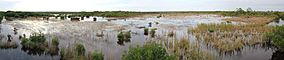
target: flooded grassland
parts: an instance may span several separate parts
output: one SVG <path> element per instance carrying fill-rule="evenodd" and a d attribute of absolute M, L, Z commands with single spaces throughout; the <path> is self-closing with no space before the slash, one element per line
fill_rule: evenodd
<path fill-rule="evenodd" d="M 53 19 L 45 20 L 28 20 L 24 19 L 9 21 L 2 22 L 0 36 L 1 40 L 1 44 L 0 55 L 0 59 L 9 60 L 18 60 L 22 59 L 33 60 L 58 60 L 62 57 L 58 56 L 61 54 L 50 54 L 44 51 L 40 52 L 31 50 L 27 50 L 23 49 L 23 44 L 21 44 L 22 40 L 18 38 L 25 37 L 29 37 L 35 32 L 40 32 L 44 34 L 46 38 L 47 42 L 46 44 L 51 44 L 53 37 L 57 37 L 59 41 L 58 49 L 67 49 L 72 47 L 76 44 L 82 44 L 87 52 L 102 52 L 105 60 L 120 60 L 123 53 L 129 49 L 129 47 L 141 46 L 148 42 L 153 42 L 158 43 L 162 45 L 166 48 L 167 52 L 177 55 L 181 60 L 187 60 L 191 59 L 198 60 L 202 59 L 207 60 L 217 59 L 218 60 L 268 60 L 273 58 L 277 58 L 281 57 L 274 47 L 270 46 L 269 44 L 265 44 L 266 40 L 263 38 L 265 33 L 271 31 L 270 25 L 260 26 L 256 24 L 244 22 L 236 19 L 231 19 L 235 17 L 225 17 L 217 15 L 209 14 L 205 15 L 195 15 L 181 16 L 177 15 L 171 16 L 167 18 L 167 14 L 163 17 L 149 16 L 135 17 L 123 19 L 114 19 L 103 17 L 84 17 L 84 20 L 78 21 L 70 21 L 70 17 L 64 20 Z M 118 38 L 121 32 L 130 32 L 130 41 L 122 41 Z M 92 20 L 93 18 L 97 18 L 96 22 Z M 253 19 L 262 19 L 260 18 L 250 18 Z M 265 18 L 264 21 L 268 21 Z"/>

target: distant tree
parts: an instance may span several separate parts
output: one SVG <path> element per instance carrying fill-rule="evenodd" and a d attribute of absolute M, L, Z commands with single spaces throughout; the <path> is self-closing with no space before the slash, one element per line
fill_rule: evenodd
<path fill-rule="evenodd" d="M 247 12 L 253 12 L 252 8 L 247 8 Z"/>
<path fill-rule="evenodd" d="M 235 12 L 240 13 L 245 13 L 245 12 L 242 8 L 238 8 L 236 9 L 237 11 Z"/>

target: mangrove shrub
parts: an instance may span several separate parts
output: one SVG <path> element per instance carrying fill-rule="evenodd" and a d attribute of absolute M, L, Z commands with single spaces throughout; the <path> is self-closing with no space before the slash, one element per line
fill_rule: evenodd
<path fill-rule="evenodd" d="M 277 46 L 277 47 L 283 49 L 284 47 L 284 26 L 283 25 L 281 26 L 277 26 L 273 28 L 272 32 L 268 33 L 267 35 L 269 40 L 273 42 L 271 43 Z"/>

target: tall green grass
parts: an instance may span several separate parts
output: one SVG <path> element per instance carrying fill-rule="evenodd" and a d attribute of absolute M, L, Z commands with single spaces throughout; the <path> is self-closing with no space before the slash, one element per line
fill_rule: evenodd
<path fill-rule="evenodd" d="M 101 53 L 95 51 L 93 52 L 87 52 L 87 54 L 84 53 L 86 53 L 85 46 L 81 44 L 76 44 L 74 48 L 70 47 L 72 48 L 62 48 L 60 51 L 60 58 L 61 56 L 60 60 L 104 60 L 104 55 Z"/>
<path fill-rule="evenodd" d="M 142 47 L 138 47 L 138 46 L 134 48 L 130 48 L 129 51 L 124 54 L 123 55 L 122 60 L 176 60 L 176 57 L 167 53 L 165 47 L 164 49 L 161 45 L 153 43 L 150 43 L 145 45 Z"/>

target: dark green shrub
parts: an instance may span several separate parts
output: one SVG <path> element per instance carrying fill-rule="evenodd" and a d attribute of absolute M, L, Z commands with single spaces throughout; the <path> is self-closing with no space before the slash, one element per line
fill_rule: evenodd
<path fill-rule="evenodd" d="M 165 50 L 161 45 L 153 43 L 149 43 L 151 44 L 147 44 L 142 47 L 140 47 L 130 48 L 128 52 L 124 54 L 123 55 L 122 60 L 176 60 L 176 57 L 171 55 L 166 52 L 166 48 Z"/>
<path fill-rule="evenodd" d="M 130 41 L 131 36 L 130 31 L 128 32 L 120 32 L 117 37 L 118 37 L 118 40 L 121 41 Z"/>
<path fill-rule="evenodd" d="M 144 35 L 148 35 L 149 29 L 148 28 L 144 28 Z"/>
<path fill-rule="evenodd" d="M 121 32 L 117 35 L 118 41 L 117 43 L 121 45 L 123 45 L 124 42 L 130 42 L 131 35 L 130 31 L 126 32 Z"/>
<path fill-rule="evenodd" d="M 23 47 L 21 49 L 29 54 L 33 54 L 37 55 L 46 54 L 43 52 L 48 52 L 49 49 L 48 44 L 46 41 L 46 39 L 43 33 L 34 33 L 28 38 L 22 38 L 22 42 L 21 43 Z"/>
<path fill-rule="evenodd" d="M 33 12 L 28 12 L 14 11 L 9 11 L 5 12 L 4 16 L 7 17 L 21 18 L 34 17 L 39 17 L 48 16 L 52 16 L 54 15 L 45 13 Z"/>
<path fill-rule="evenodd" d="M 21 38 L 21 43 L 23 47 L 21 49 L 29 54 L 40 54 L 38 55 L 44 54 L 57 55 L 59 50 L 58 45 L 59 45 L 58 38 L 53 38 L 51 44 L 52 44 L 50 47 L 46 41 L 46 38 L 43 33 L 34 33 L 28 38 L 24 38 L 26 37 Z"/>
<path fill-rule="evenodd" d="M 29 38 L 31 42 L 36 43 L 43 43 L 47 40 L 46 39 L 43 33 L 34 33 L 29 37 L 31 38 Z"/>
<path fill-rule="evenodd" d="M 76 50 L 75 48 L 77 55 L 84 55 L 85 53 L 85 49 L 84 45 L 80 44 L 76 44 Z"/>
<path fill-rule="evenodd" d="M 129 31 L 124 33 L 125 37 L 126 42 L 127 41 L 130 41 L 131 36 L 131 32 Z"/>
<path fill-rule="evenodd" d="M 150 33 L 151 37 L 155 37 L 155 35 L 157 28 L 152 28 L 154 29 L 151 29 Z"/>
<path fill-rule="evenodd" d="M 280 26 L 277 26 L 273 28 L 272 32 L 268 33 L 267 35 L 268 39 L 272 41 L 272 44 L 276 45 L 278 48 L 284 49 L 284 25 Z"/>
<path fill-rule="evenodd" d="M 120 32 L 117 36 L 119 41 L 123 41 L 124 37 L 124 36 L 123 32 Z"/>
<path fill-rule="evenodd" d="M 34 46 L 43 45 L 45 43 L 46 39 L 43 33 L 34 33 L 28 38 L 22 38 L 22 40 L 21 44 L 25 45 L 26 46 Z"/>

